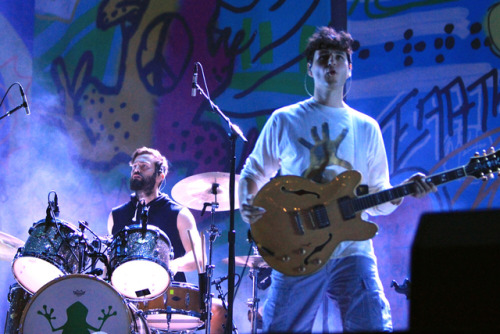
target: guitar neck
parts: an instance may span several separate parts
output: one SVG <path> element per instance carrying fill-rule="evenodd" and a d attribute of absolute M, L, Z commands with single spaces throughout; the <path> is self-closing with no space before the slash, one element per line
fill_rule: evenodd
<path fill-rule="evenodd" d="M 395 187 L 372 194 L 366 195 L 352 199 L 351 205 L 354 212 L 359 212 L 378 205 L 414 194 L 416 193 L 416 186 L 415 182 L 410 182 Z M 424 178 L 427 183 L 431 182 L 437 186 L 467 176 L 466 170 L 464 166 L 450 170 Z"/>

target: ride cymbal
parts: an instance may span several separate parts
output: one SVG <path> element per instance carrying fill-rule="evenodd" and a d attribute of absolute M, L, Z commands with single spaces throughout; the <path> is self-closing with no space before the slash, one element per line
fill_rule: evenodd
<path fill-rule="evenodd" d="M 230 174 L 222 172 L 208 172 L 191 176 L 184 179 L 175 184 L 171 192 L 173 199 L 184 206 L 192 209 L 200 211 L 204 209 L 206 203 L 218 203 L 218 207 L 215 211 L 226 211 L 230 210 L 229 193 Z M 238 190 L 239 175 L 235 175 L 235 209 L 238 209 L 238 202 L 237 198 Z M 210 210 L 210 205 L 208 205 L 207 210 Z"/>
<path fill-rule="evenodd" d="M 9 234 L 0 231 L 0 261 L 12 261 L 17 252 L 18 248 L 24 245 L 23 241 Z"/>
<path fill-rule="evenodd" d="M 260 255 L 253 255 L 249 256 L 236 256 L 235 259 L 235 265 L 238 266 L 244 267 L 245 266 L 252 268 L 264 268 L 269 267 L 269 266 Z M 227 264 L 229 262 L 229 258 L 225 258 L 221 261 Z"/>

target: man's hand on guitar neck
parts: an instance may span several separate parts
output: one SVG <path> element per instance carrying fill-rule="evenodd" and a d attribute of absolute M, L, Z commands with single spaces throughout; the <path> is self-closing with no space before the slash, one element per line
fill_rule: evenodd
<path fill-rule="evenodd" d="M 409 178 L 402 182 L 401 184 L 405 184 L 413 182 L 415 185 L 415 192 L 411 195 L 416 198 L 421 198 L 432 192 L 437 192 L 437 187 L 431 182 L 425 182 L 425 175 L 421 173 L 415 173 Z M 398 205 L 402 202 L 402 198 L 396 200 L 390 202 L 394 204 L 394 205 Z"/>

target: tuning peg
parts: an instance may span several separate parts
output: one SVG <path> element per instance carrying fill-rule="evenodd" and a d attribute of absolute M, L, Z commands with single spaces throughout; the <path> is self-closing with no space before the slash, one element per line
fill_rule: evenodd
<path fill-rule="evenodd" d="M 474 155 L 474 157 L 479 157 L 480 156 L 479 152 L 475 152 Z"/>
<path fill-rule="evenodd" d="M 495 149 L 493 146 L 489 148 L 490 154 L 495 153 Z"/>

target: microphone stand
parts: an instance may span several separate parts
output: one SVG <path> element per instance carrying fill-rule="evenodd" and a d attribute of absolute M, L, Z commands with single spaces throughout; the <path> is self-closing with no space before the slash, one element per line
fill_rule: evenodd
<path fill-rule="evenodd" d="M 0 115 L 0 120 L 1 120 L 6 117 L 9 116 L 16 111 L 22 108 L 23 108 L 27 107 L 27 103 L 25 102 L 24 102 L 21 104 L 9 111 L 5 114 L 1 116 Z"/>
<path fill-rule="evenodd" d="M 233 124 L 230 120 L 200 87 L 196 81 L 193 85 L 205 98 L 209 102 L 212 109 L 215 112 L 227 123 L 230 131 L 228 135 L 231 142 L 230 178 L 229 186 L 230 206 L 230 225 L 228 235 L 229 252 L 228 261 L 228 306 L 225 333 L 231 333 L 233 326 L 233 308 L 234 296 L 235 274 L 235 234 L 236 236 L 234 219 L 235 207 L 235 175 L 236 153 L 236 141 L 239 136 L 244 142 L 248 141 L 243 134 L 237 125 Z"/>

